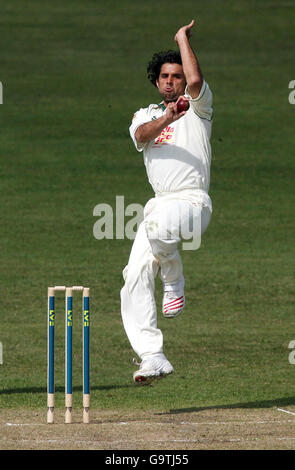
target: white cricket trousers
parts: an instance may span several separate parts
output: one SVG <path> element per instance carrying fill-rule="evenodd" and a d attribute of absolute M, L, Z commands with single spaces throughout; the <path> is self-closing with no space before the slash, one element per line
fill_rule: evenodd
<path fill-rule="evenodd" d="M 150 199 L 146 205 L 144 211 L 144 219 L 138 229 L 131 251 L 128 264 L 123 271 L 123 276 L 125 283 L 121 291 L 121 311 L 124 328 L 131 345 L 136 354 L 142 359 L 146 356 L 163 353 L 163 336 L 161 331 L 157 326 L 157 313 L 154 293 L 156 276 L 159 272 L 165 291 L 185 286 L 184 281 L 182 262 L 178 249 L 178 244 L 183 239 L 184 233 L 192 233 L 192 228 L 198 230 L 200 235 L 205 232 L 209 224 L 212 211 L 210 204 L 205 205 L 196 197 L 181 199 L 173 193 Z"/>

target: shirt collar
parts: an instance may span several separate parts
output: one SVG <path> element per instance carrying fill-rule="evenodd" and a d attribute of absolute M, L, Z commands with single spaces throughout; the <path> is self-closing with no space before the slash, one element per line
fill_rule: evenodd
<path fill-rule="evenodd" d="M 166 109 L 166 108 L 163 101 L 157 104 L 153 104 L 152 107 L 152 108 L 156 109 L 154 108 L 161 108 L 164 112 Z"/>

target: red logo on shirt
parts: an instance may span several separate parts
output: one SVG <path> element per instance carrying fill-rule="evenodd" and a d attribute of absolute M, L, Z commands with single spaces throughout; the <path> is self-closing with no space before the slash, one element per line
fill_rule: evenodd
<path fill-rule="evenodd" d="M 155 145 L 159 145 L 171 143 L 172 137 L 173 137 L 174 129 L 173 127 L 167 126 L 167 127 L 163 129 L 161 133 L 155 140 Z"/>

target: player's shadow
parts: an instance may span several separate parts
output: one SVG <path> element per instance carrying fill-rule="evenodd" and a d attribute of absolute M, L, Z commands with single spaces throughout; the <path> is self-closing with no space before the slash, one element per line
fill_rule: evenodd
<path fill-rule="evenodd" d="M 0 395 L 8 395 L 28 393 L 33 394 L 43 393 L 47 393 L 47 387 L 19 387 L 21 388 L 1 389 L 0 387 Z M 91 391 L 99 390 L 98 391 L 118 389 L 124 389 L 134 387 L 134 384 L 128 384 L 124 385 L 120 385 L 92 386 Z M 55 393 L 64 393 L 66 387 L 62 386 L 55 386 Z M 83 392 L 83 386 L 73 386 L 73 392 Z"/>
<path fill-rule="evenodd" d="M 255 408 L 265 408 L 280 407 L 284 407 L 292 405 L 295 405 L 295 397 L 294 396 L 290 397 L 287 397 L 268 400 L 255 401 L 251 402 L 243 403 L 239 403 L 224 405 L 217 405 L 194 407 L 188 408 L 174 409 L 170 409 L 170 412 L 156 413 L 159 415 L 171 414 L 190 413 L 203 411 L 208 410 L 231 409 L 242 408 L 240 409 Z"/>

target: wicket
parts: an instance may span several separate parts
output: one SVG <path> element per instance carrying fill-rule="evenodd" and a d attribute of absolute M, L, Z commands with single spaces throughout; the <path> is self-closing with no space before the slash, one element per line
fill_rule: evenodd
<path fill-rule="evenodd" d="M 55 384 L 54 376 L 55 354 L 55 292 L 60 291 L 65 291 L 65 405 L 66 409 L 65 414 L 65 423 L 72 423 L 72 343 L 73 321 L 73 291 L 82 291 L 82 295 L 83 349 L 83 423 L 89 423 L 90 391 L 90 332 L 90 290 L 88 287 L 78 286 L 69 287 L 63 286 L 48 287 L 48 346 L 47 369 L 47 423 L 54 423 L 54 406 Z"/>

